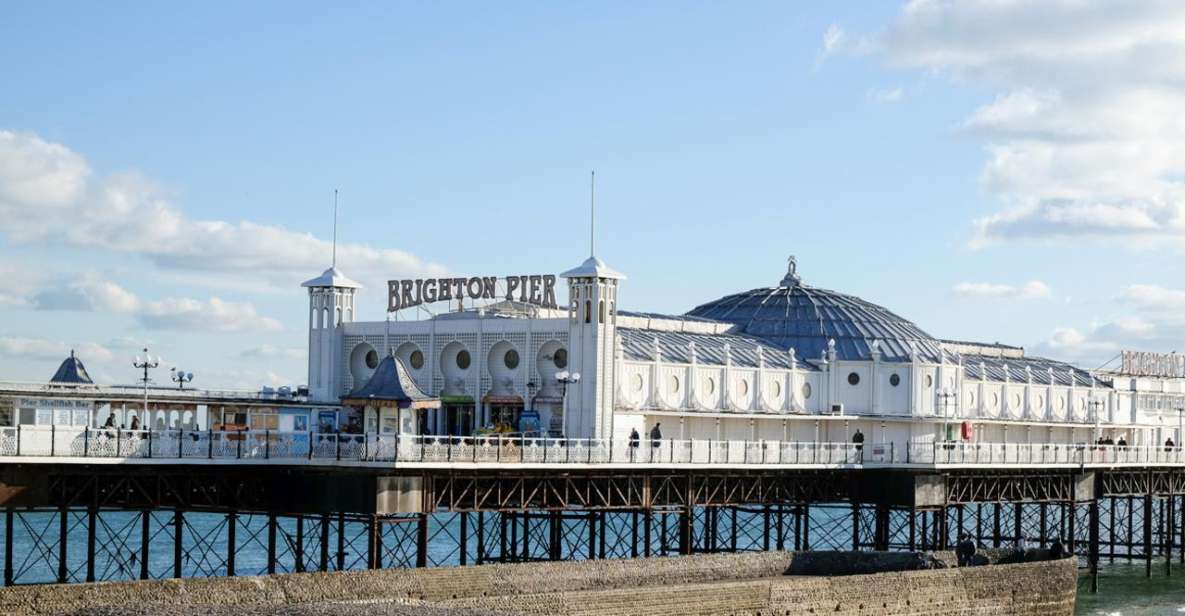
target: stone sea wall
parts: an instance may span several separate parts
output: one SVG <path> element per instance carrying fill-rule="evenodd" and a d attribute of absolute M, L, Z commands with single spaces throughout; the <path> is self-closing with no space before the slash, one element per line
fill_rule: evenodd
<path fill-rule="evenodd" d="M 0 588 L 0 613 L 17 616 L 59 614 L 97 606 L 171 604 L 236 606 L 244 609 L 272 605 L 367 601 L 395 601 L 431 604 L 459 609 L 495 610 L 507 614 L 563 614 L 665 616 L 680 614 L 741 615 L 899 614 L 904 615 L 973 614 L 1072 615 L 1077 571 L 1073 559 L 955 569 L 940 569 L 829 577 L 782 576 L 794 557 L 788 552 L 766 552 L 643 559 L 497 565 L 471 567 L 290 574 L 259 577 L 208 578 Z"/>

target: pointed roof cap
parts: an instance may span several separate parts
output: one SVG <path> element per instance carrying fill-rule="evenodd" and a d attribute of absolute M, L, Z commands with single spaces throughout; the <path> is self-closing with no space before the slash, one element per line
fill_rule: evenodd
<path fill-rule="evenodd" d="M 64 360 L 50 381 L 51 383 L 68 384 L 94 384 L 81 361 L 75 355 L 74 350 L 71 350 L 70 356 Z"/>
<path fill-rule="evenodd" d="M 301 286 L 310 288 L 317 287 L 360 288 L 360 284 L 348 278 L 335 267 L 331 267 L 317 277 L 304 282 Z"/>
<path fill-rule="evenodd" d="M 562 273 L 560 277 L 567 278 L 582 278 L 587 277 L 594 278 L 617 279 L 625 279 L 625 276 L 609 267 L 601 260 L 595 256 L 591 256 L 578 267 L 569 270 Z"/>
<path fill-rule="evenodd" d="M 393 402 L 401 408 L 434 408 L 440 406 L 440 399 L 425 394 L 415 383 L 401 359 L 389 354 L 379 364 L 366 384 L 343 397 L 343 403 Z"/>

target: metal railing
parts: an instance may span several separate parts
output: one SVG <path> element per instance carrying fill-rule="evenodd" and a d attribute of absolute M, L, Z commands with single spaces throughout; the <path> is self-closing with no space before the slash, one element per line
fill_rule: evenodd
<path fill-rule="evenodd" d="M 1152 464 L 1185 464 L 1185 450 L 1179 447 L 1093 445 L 1089 444 L 1022 444 L 950 442 L 870 443 L 791 442 L 771 440 L 652 440 L 564 439 L 496 436 L 460 437 L 383 434 L 349 434 L 279 431 L 128 430 L 47 426 L 0 427 L 0 457 L 191 460 L 272 460 L 287 464 L 321 464 L 337 462 L 561 464 L 812 465 L 979 465 L 996 466 Z"/>

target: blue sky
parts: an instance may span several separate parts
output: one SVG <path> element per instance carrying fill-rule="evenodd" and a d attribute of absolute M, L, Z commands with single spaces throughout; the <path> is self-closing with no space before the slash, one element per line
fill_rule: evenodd
<path fill-rule="evenodd" d="M 1178 33 L 1185 18 L 1175 3 L 1133 3 L 1114 8 L 1065 3 L 923 2 L 908 3 L 388 3 L 231 5 L 9 3 L 0 24 L 0 273 L 0 380 L 45 379 L 72 347 L 102 381 L 130 381 L 130 358 L 142 344 L 198 376 L 195 385 L 244 387 L 304 382 L 305 299 L 299 284 L 328 266 L 332 191 L 340 188 L 339 267 L 366 284 L 359 318 L 382 319 L 384 279 L 436 273 L 493 274 L 559 272 L 587 257 L 588 171 L 598 171 L 598 255 L 629 276 L 622 305 L 639 310 L 681 312 L 724 294 L 777 283 L 792 253 L 806 282 L 882 303 L 937 336 L 1009 343 L 1094 367 L 1124 348 L 1166 351 L 1185 347 L 1183 155 L 1178 114 L 1185 74 Z"/>

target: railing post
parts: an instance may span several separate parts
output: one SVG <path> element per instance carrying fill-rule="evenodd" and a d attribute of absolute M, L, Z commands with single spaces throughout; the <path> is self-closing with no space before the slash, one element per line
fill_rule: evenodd
<path fill-rule="evenodd" d="M 911 447 L 911 441 L 906 441 L 906 452 L 905 461 L 907 464 L 912 462 Z"/>
<path fill-rule="evenodd" d="M 17 436 L 16 451 L 16 455 L 19 457 L 21 454 L 21 425 L 18 423 L 16 431 Z M 11 510 L 9 514 L 11 516 Z M 10 534 L 7 536 L 11 536 Z"/>
<path fill-rule="evenodd" d="M 308 459 L 312 460 L 314 456 L 314 448 L 317 436 L 320 433 L 315 433 L 311 431 L 307 434 L 309 435 L 308 442 Z"/>
<path fill-rule="evenodd" d="M 152 435 L 153 433 L 150 427 L 147 432 L 148 448 L 148 454 L 147 456 L 150 460 L 152 457 Z"/>
<path fill-rule="evenodd" d="M 51 443 L 50 454 L 51 456 L 55 455 L 56 445 L 56 425 L 51 423 Z M 63 582 L 65 580 L 60 580 Z"/>
<path fill-rule="evenodd" d="M 208 431 L 208 459 L 212 459 L 213 445 L 215 433 L 212 429 Z"/>
<path fill-rule="evenodd" d="M 184 435 L 184 429 L 180 428 L 178 431 L 178 452 L 177 456 L 179 459 L 183 457 Z"/>
<path fill-rule="evenodd" d="M 90 430 L 89 426 L 84 428 L 84 448 L 83 457 L 89 457 L 89 436 Z"/>
<path fill-rule="evenodd" d="M 265 429 L 265 459 L 270 459 L 270 429 Z"/>
<path fill-rule="evenodd" d="M 244 438 L 243 438 L 245 431 L 240 431 L 240 436 L 236 441 L 236 458 L 241 460 L 241 453 L 242 445 Z"/>
<path fill-rule="evenodd" d="M 335 434 L 336 440 L 336 460 L 339 461 L 341 460 L 341 436 L 340 432 Z"/>

